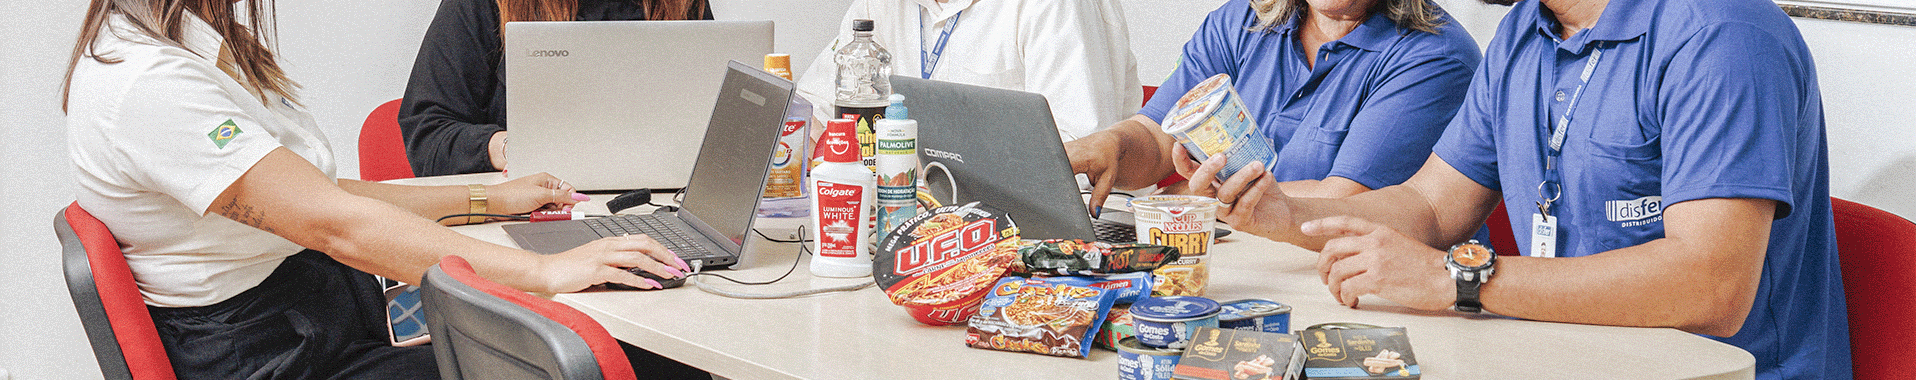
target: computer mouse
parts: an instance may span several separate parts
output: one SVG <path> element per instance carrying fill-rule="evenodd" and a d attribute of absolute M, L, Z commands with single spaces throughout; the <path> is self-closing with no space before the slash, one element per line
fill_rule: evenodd
<path fill-rule="evenodd" d="M 660 276 L 636 267 L 627 269 L 628 272 L 647 279 L 650 279 L 660 284 L 663 288 L 653 289 L 642 289 L 618 283 L 607 283 L 608 289 L 623 290 L 655 290 L 676 288 L 685 284 L 687 277 L 668 278 Z"/>

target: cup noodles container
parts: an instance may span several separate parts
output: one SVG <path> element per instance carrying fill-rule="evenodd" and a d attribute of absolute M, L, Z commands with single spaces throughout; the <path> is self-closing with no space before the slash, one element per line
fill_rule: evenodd
<path fill-rule="evenodd" d="M 1291 307 L 1274 301 L 1262 299 L 1244 299 L 1222 303 L 1218 327 L 1224 329 L 1230 329 L 1260 331 L 1285 334 L 1290 333 L 1290 317 Z"/>
<path fill-rule="evenodd" d="M 1133 317 L 1134 328 L 1138 341 L 1147 347 L 1182 349 L 1186 347 L 1199 327 L 1218 327 L 1218 315 L 1221 309 L 1219 303 L 1208 298 L 1189 296 L 1167 296 L 1148 298 L 1132 305 L 1129 310 Z"/>
<path fill-rule="evenodd" d="M 1133 199 L 1130 204 L 1135 216 L 1137 239 L 1142 243 L 1171 246 L 1179 249 L 1182 257 L 1154 271 L 1155 279 L 1153 294 L 1160 296 L 1204 296 L 1208 278 L 1208 254 L 1213 243 L 1213 235 L 1218 203 L 1214 198 L 1183 195 L 1155 195 Z"/>
<path fill-rule="evenodd" d="M 992 286 L 1010 270 L 1017 257 L 1019 241 L 1018 228 L 1009 216 L 988 206 L 976 202 L 963 205 L 943 206 L 911 218 L 894 230 L 881 242 L 873 264 L 873 275 L 876 282 L 893 303 L 903 306 L 916 321 L 935 326 L 963 323 L 976 312 Z"/>
<path fill-rule="evenodd" d="M 1183 354 L 1183 350 L 1149 347 L 1141 344 L 1137 339 L 1129 337 L 1121 340 L 1117 343 L 1119 376 L 1119 380 L 1170 380 L 1175 367 Z"/>
<path fill-rule="evenodd" d="M 1164 119 L 1163 130 L 1172 136 L 1194 156 L 1203 160 L 1218 154 L 1228 154 L 1227 166 L 1215 175 L 1217 179 L 1224 181 L 1246 165 L 1256 161 L 1263 162 L 1269 169 L 1273 166 L 1276 155 L 1272 141 L 1258 130 L 1243 101 L 1232 87 L 1228 74 L 1218 74 L 1198 84 L 1181 97 Z"/>

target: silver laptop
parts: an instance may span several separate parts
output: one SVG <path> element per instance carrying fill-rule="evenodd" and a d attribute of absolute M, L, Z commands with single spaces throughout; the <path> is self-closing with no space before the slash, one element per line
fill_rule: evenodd
<path fill-rule="evenodd" d="M 939 201 L 962 203 L 980 201 L 1009 214 L 1020 226 L 1023 239 L 1075 239 L 1126 242 L 1136 241 L 1132 214 L 1117 210 L 1105 210 L 1099 219 L 1091 219 L 1058 133 L 1046 99 L 1040 94 L 900 76 L 890 77 L 894 92 L 905 96 L 911 117 L 920 124 L 917 140 L 928 190 Z"/>
<path fill-rule="evenodd" d="M 550 172 L 584 191 L 678 188 L 685 187 L 708 116 L 728 60 L 759 63 L 773 48 L 773 23 L 769 21 L 595 21 L 587 22 L 515 22 L 506 24 L 504 48 L 508 138 L 506 155 L 510 175 Z"/>
<path fill-rule="evenodd" d="M 690 263 L 697 261 L 706 267 L 726 267 L 737 263 L 746 249 L 755 215 L 789 100 L 793 93 L 793 83 L 737 61 L 727 63 L 724 81 L 712 106 L 709 120 L 680 207 L 675 211 L 638 215 L 618 215 L 606 218 L 507 225 L 503 228 L 521 248 L 548 254 L 565 251 L 602 237 L 641 233 L 652 236 Z M 653 166 L 649 161 L 628 161 L 619 165 L 629 170 Z"/>

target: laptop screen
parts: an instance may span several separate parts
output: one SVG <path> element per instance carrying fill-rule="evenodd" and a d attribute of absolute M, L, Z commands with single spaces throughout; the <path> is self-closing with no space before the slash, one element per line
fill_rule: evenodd
<path fill-rule="evenodd" d="M 757 209 L 792 89 L 790 82 L 739 62 L 731 62 L 717 99 L 682 202 L 684 217 L 689 214 L 712 229 L 701 232 L 726 238 L 737 246 L 743 245 Z"/>

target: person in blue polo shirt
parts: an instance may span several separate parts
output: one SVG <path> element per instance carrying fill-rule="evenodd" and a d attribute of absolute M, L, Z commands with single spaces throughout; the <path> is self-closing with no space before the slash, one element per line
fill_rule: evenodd
<path fill-rule="evenodd" d="M 1542 0 L 1519 2 L 1504 19 L 1458 113 L 1425 166 L 1406 183 L 1337 200 L 1290 198 L 1259 170 L 1244 170 L 1207 192 L 1230 204 L 1222 218 L 1241 230 L 1321 250 L 1319 269 L 1336 300 L 1355 307 L 1369 293 L 1417 309 L 1487 310 L 1514 317 L 1576 323 L 1677 328 L 1738 346 L 1754 354 L 1758 379 L 1851 377 L 1845 308 L 1830 208 L 1824 117 L 1812 58 L 1796 27 L 1770 0 Z M 1524 255 L 1494 259 L 1477 241 L 1459 244 L 1503 197 L 1509 205 L 1533 205 L 1507 208 Z M 1225 165 L 1212 160 L 1197 166 L 1176 162 L 1180 170 L 1204 178 Z"/>
<path fill-rule="evenodd" d="M 1217 74 L 1228 74 L 1261 131 L 1273 140 L 1278 156 L 1272 173 L 1292 195 L 1333 197 L 1401 183 L 1414 173 L 1461 102 L 1479 56 L 1474 41 L 1461 26 L 1429 0 L 1230 0 L 1209 15 L 1185 46 L 1178 66 L 1137 115 L 1066 146 L 1075 172 L 1087 174 L 1094 188 L 1090 206 L 1100 206 L 1111 188 L 1133 189 L 1148 186 L 1173 173 L 1172 160 L 1186 160 L 1184 153 L 1175 157 L 1173 138 L 1158 125 L 1180 97 L 1197 84 Z"/>

